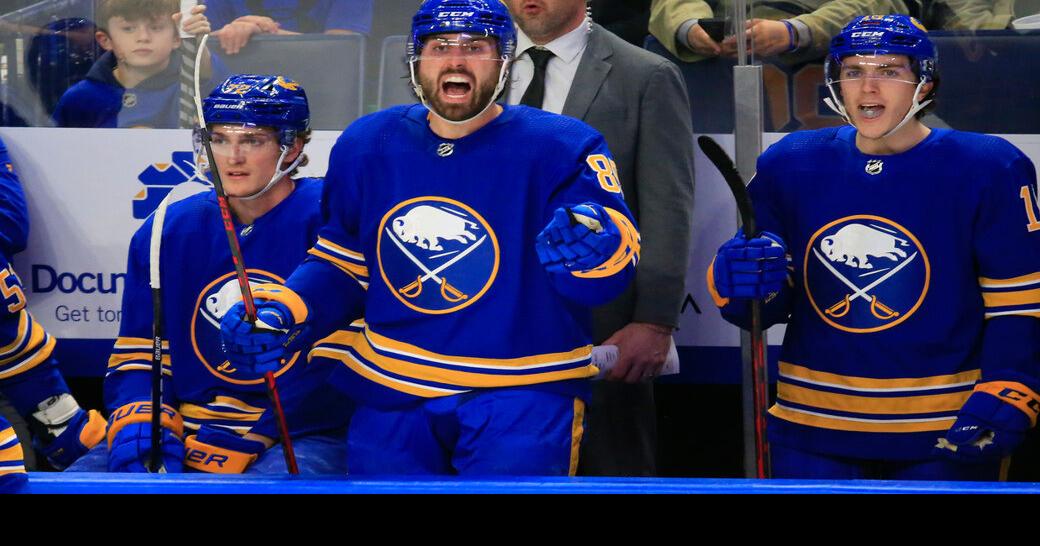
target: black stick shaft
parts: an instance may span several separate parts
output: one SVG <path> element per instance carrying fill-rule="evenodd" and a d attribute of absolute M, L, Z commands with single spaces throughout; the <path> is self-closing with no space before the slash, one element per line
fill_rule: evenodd
<path fill-rule="evenodd" d="M 752 387 L 756 477 L 766 478 L 770 476 L 768 447 L 766 436 L 766 417 L 768 409 L 768 383 L 766 353 L 762 325 L 761 311 L 762 301 L 753 298 L 748 304 L 751 321 L 750 338 Z M 707 136 L 699 136 L 698 145 L 722 175 L 735 199 L 745 237 L 749 239 L 759 235 L 752 202 L 746 186 L 730 157 L 713 139 Z"/>
<path fill-rule="evenodd" d="M 162 376 L 163 372 L 162 359 L 163 348 L 162 343 L 164 332 L 161 289 L 152 287 L 153 311 L 154 315 L 153 322 L 153 342 L 151 380 L 152 388 L 151 436 L 149 469 L 151 473 L 159 473 L 163 468 L 161 445 L 162 384 Z"/>

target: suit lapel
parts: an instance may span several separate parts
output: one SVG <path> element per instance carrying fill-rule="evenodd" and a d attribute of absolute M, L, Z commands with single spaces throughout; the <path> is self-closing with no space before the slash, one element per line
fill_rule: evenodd
<path fill-rule="evenodd" d="M 613 49 L 607 41 L 605 33 L 610 32 L 594 23 L 593 30 L 589 35 L 589 41 L 583 54 L 563 108 L 562 114 L 579 119 L 584 119 L 604 80 L 611 69 L 611 64 L 605 61 L 613 54 Z"/>

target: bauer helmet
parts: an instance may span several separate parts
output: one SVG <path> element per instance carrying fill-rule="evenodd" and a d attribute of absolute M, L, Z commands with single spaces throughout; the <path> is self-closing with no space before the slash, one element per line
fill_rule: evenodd
<path fill-rule="evenodd" d="M 928 82 L 937 82 L 936 70 L 938 57 L 936 48 L 929 38 L 926 29 L 920 21 L 908 15 L 869 15 L 855 18 L 837 35 L 831 40 L 830 50 L 825 60 L 825 83 L 832 97 L 823 101 L 848 122 L 849 118 L 840 96 L 840 89 L 837 85 L 843 59 L 855 55 L 905 55 L 909 60 L 913 71 L 917 78 L 913 101 L 913 105 L 898 125 L 885 135 L 892 134 L 930 103 L 935 88 L 922 103 L 917 97 L 922 87 Z"/>
<path fill-rule="evenodd" d="M 280 75 L 241 74 L 231 76 L 218 86 L 203 100 L 203 113 L 206 124 L 241 124 L 275 128 L 279 133 L 280 144 L 291 147 L 297 136 L 309 127 L 309 108 L 305 91 L 299 83 Z"/>
<path fill-rule="evenodd" d="M 203 101 L 203 116 L 208 127 L 217 124 L 239 125 L 274 128 L 278 134 L 280 153 L 272 178 L 264 188 L 252 195 L 235 198 L 242 200 L 254 200 L 268 192 L 279 180 L 302 164 L 306 157 L 302 152 L 287 166 L 283 167 L 283 163 L 298 137 L 302 137 L 309 127 L 309 108 L 305 91 L 299 83 L 280 75 L 239 74 L 231 76 L 213 90 Z M 200 171 L 209 171 L 208 157 L 203 148 L 205 138 L 198 128 L 193 135 L 196 161 Z"/>
<path fill-rule="evenodd" d="M 505 87 L 511 62 L 516 48 L 517 36 L 512 18 L 506 6 L 499 0 L 425 0 L 413 17 L 410 38 L 406 47 L 412 87 L 419 100 L 432 112 L 449 123 L 462 124 L 480 115 L 492 105 Z M 496 38 L 499 56 L 502 63 L 496 88 L 488 104 L 476 115 L 466 120 L 456 121 L 446 119 L 430 107 L 418 80 L 416 64 L 420 58 L 424 41 L 427 37 L 438 34 L 465 34 L 475 37 Z"/>

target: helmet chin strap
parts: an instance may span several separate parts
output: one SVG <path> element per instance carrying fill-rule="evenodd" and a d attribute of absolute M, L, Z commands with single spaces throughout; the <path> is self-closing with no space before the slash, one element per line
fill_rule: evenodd
<path fill-rule="evenodd" d="M 922 79 L 915 88 L 912 105 L 899 124 L 884 134 L 881 138 L 890 136 L 900 129 L 916 115 L 921 110 L 930 104 L 933 101 L 930 99 L 923 102 L 919 102 L 918 97 L 923 86 L 928 82 Z M 827 85 L 831 98 L 824 98 L 824 103 L 830 108 L 841 116 L 845 122 L 854 125 L 851 120 L 842 102 L 838 98 L 834 88 L 834 84 L 832 83 Z"/>
<path fill-rule="evenodd" d="M 297 167 L 304 157 L 302 151 L 293 162 L 289 166 L 284 169 L 276 168 L 275 172 L 272 176 L 271 180 L 266 184 L 264 188 L 253 194 L 241 197 L 233 196 L 228 196 L 232 199 L 242 201 L 250 201 L 255 200 L 261 197 L 274 187 L 276 183 L 282 179 L 287 174 Z M 291 146 L 281 145 L 281 152 L 276 165 L 281 166 L 286 156 L 291 149 Z"/>
<path fill-rule="evenodd" d="M 479 112 L 468 118 L 459 121 L 447 119 L 433 108 L 428 102 L 423 91 L 421 86 L 418 82 L 415 71 L 415 63 L 417 59 L 414 57 L 409 60 L 409 67 L 411 82 L 414 91 L 422 104 L 432 113 L 444 122 L 454 125 L 463 125 L 481 116 L 495 104 L 496 100 L 504 88 L 507 78 L 510 61 L 506 59 L 502 59 L 502 64 L 497 84 L 494 92 L 485 107 Z"/>

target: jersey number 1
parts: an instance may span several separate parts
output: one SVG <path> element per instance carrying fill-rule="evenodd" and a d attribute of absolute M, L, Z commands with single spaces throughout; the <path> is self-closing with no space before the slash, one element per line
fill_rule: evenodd
<path fill-rule="evenodd" d="M 1023 199 L 1029 223 L 1026 225 L 1029 232 L 1040 230 L 1040 221 L 1038 221 L 1033 194 L 1029 186 L 1021 186 L 1020 197 Z"/>

